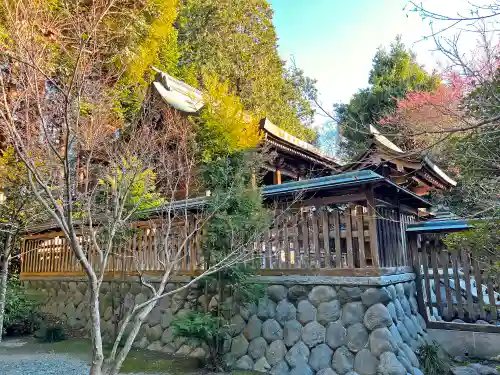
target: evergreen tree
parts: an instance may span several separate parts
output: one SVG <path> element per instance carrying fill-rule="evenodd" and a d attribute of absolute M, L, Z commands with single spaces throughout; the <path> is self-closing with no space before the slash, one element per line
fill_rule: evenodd
<path fill-rule="evenodd" d="M 284 65 L 277 52 L 277 37 L 272 21 L 273 12 L 267 0 L 183 0 L 180 5 L 177 22 L 180 58 L 179 65 L 184 75 L 183 79 L 202 88 L 205 86 L 204 77 L 216 75 L 221 82 L 228 81 L 232 92 L 241 98 L 244 108 L 260 117 L 268 117 L 279 126 L 300 138 L 311 141 L 316 138 L 315 132 L 306 126 L 311 124 L 314 113 L 304 91 L 305 83 L 314 85 L 313 81 L 306 79 L 300 70 L 293 69 L 287 72 Z"/>
<path fill-rule="evenodd" d="M 334 108 L 343 138 L 342 148 L 343 152 L 347 157 L 351 157 L 364 150 L 368 137 L 370 124 L 377 124 L 379 120 L 392 113 L 396 109 L 397 99 L 404 98 L 409 91 L 432 91 L 440 84 L 437 75 L 427 73 L 416 61 L 416 56 L 404 46 L 398 36 L 388 52 L 385 48 L 379 48 L 374 58 L 368 81 L 370 86 L 353 95 L 349 103 L 335 105 Z M 396 129 L 386 126 L 383 133 L 395 134 Z"/>

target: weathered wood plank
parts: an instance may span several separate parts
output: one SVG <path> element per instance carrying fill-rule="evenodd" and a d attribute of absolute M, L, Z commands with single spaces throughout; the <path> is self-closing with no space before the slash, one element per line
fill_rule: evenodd
<path fill-rule="evenodd" d="M 441 285 L 439 271 L 439 264 L 438 262 L 439 250 L 436 246 L 435 239 L 429 242 L 431 255 L 431 262 L 432 266 L 434 283 L 434 287 L 435 291 L 437 308 L 440 316 L 442 315 L 443 309 L 443 302 L 441 294 Z"/>
<path fill-rule="evenodd" d="M 67 265 L 66 270 L 67 272 L 74 271 L 73 262 L 74 251 L 71 248 L 69 244 L 68 245 L 68 249 L 69 251 L 67 257 Z"/>
<path fill-rule="evenodd" d="M 322 210 L 322 223 L 323 241 L 324 245 L 325 263 L 325 267 L 330 269 L 332 265 L 331 260 L 330 246 L 329 229 L 329 225 L 328 214 L 326 210 Z"/>
<path fill-rule="evenodd" d="M 383 249 L 379 249 L 385 251 L 386 257 L 386 261 L 385 265 L 390 267 L 396 266 L 395 257 L 395 253 L 393 247 L 394 245 L 393 240 L 391 212 L 389 209 L 383 209 L 381 212 L 382 217 L 380 220 L 379 226 L 381 223 L 381 235 L 384 239 Z"/>
<path fill-rule="evenodd" d="M 454 313 L 453 311 L 452 294 L 449 279 L 449 255 L 448 251 L 441 248 L 441 262 L 443 273 L 443 278 L 445 289 L 447 308 L 447 314 L 448 320 L 452 318 Z M 442 246 L 440 243 L 440 247 Z"/>
<path fill-rule="evenodd" d="M 293 236 L 293 261 L 291 265 L 291 268 L 295 268 L 299 267 L 300 258 L 299 239 L 299 224 L 298 226 L 299 219 L 299 215 L 298 213 L 294 213 L 293 215 L 292 213 L 292 218 L 291 222 L 293 230 L 294 235 Z"/>
<path fill-rule="evenodd" d="M 463 268 L 464 277 L 466 292 L 466 297 L 467 295 L 466 302 L 467 310 L 469 314 L 469 318 L 473 318 L 474 314 L 473 299 L 471 289 L 471 275 L 470 258 L 467 250 L 463 249 L 461 251 L 461 256 Z"/>
<path fill-rule="evenodd" d="M 23 272 L 31 272 L 33 267 L 32 264 L 33 264 L 32 259 L 32 251 L 30 250 L 32 245 L 32 241 L 28 240 L 24 240 L 23 243 L 23 247 L 25 255 L 25 266 Z"/>
<path fill-rule="evenodd" d="M 378 249 L 377 231 L 376 210 L 376 204 L 374 196 L 373 189 L 368 189 L 366 193 L 367 197 L 367 210 L 369 227 L 370 235 L 370 248 L 373 266 L 377 268 L 380 267 L 380 263 Z"/>
<path fill-rule="evenodd" d="M 485 320 L 486 316 L 484 306 L 483 294 L 483 290 L 482 285 L 483 287 L 482 279 L 481 270 L 477 261 L 478 260 L 472 259 L 472 266 L 474 270 L 475 281 L 476 285 L 477 295 L 478 305 L 480 313 L 480 318 Z"/>
<path fill-rule="evenodd" d="M 458 314 L 459 318 L 463 319 L 464 317 L 464 313 L 462 297 L 460 283 L 460 279 L 458 273 L 458 271 L 460 267 L 458 258 L 457 253 L 456 251 L 452 251 L 451 254 L 453 274 L 454 275 L 455 293 L 455 297 L 457 301 L 457 306 Z"/>
<path fill-rule="evenodd" d="M 161 241 L 159 237 L 160 237 L 161 232 L 161 228 L 157 228 L 155 225 L 153 232 L 153 244 L 151 264 L 151 269 L 158 269 L 160 268 L 160 264 L 158 260 L 160 250 L 159 248 Z"/>
<path fill-rule="evenodd" d="M 154 247 L 155 233 L 155 225 L 153 222 L 149 229 L 148 241 L 147 260 L 147 270 L 153 270 L 155 249 Z"/>
<path fill-rule="evenodd" d="M 424 318 L 427 323 L 428 318 L 424 301 L 423 290 L 423 284 L 421 268 L 419 252 L 417 246 L 417 235 L 413 235 L 409 240 L 409 244 L 410 250 L 414 256 L 414 261 L 412 265 L 413 266 L 416 278 L 415 280 L 417 292 L 417 297 L 418 309 L 420 313 Z"/>
<path fill-rule="evenodd" d="M 341 230 L 340 225 L 340 219 L 338 209 L 335 209 L 332 213 L 333 217 L 335 236 L 335 255 L 336 253 L 335 260 L 335 264 L 336 268 L 341 268 L 343 267 L 342 256 L 341 241 L 340 234 Z"/>
<path fill-rule="evenodd" d="M 320 235 L 318 227 L 319 213 L 318 209 L 317 209 L 312 212 L 311 218 L 312 222 L 312 230 L 313 244 L 314 250 L 313 248 L 314 259 L 312 263 L 314 268 L 321 268 L 321 256 L 319 243 L 319 239 Z"/>
<path fill-rule="evenodd" d="M 490 311 L 491 315 L 491 319 L 497 319 L 497 310 L 495 297 L 494 292 L 493 282 L 490 277 L 487 277 L 487 288 L 489 304 Z"/>
<path fill-rule="evenodd" d="M 347 267 L 350 268 L 354 268 L 354 254 L 352 238 L 352 208 L 349 204 L 344 214 L 346 225 L 346 243 Z"/>
<path fill-rule="evenodd" d="M 363 207 L 361 206 L 357 206 L 356 209 L 356 217 L 358 236 L 359 259 L 359 264 L 360 268 L 365 268 L 366 266 L 365 242 L 364 232 L 363 211 Z"/>
<path fill-rule="evenodd" d="M 285 260 L 283 266 L 285 268 L 290 268 L 290 246 L 289 229 L 290 219 L 288 213 L 285 212 L 284 216 L 283 225 L 283 244 L 284 256 Z"/>
<path fill-rule="evenodd" d="M 265 264 L 267 269 L 272 268 L 272 257 L 271 250 L 272 252 L 271 238 L 271 234 L 272 236 L 271 230 L 267 230 L 266 232 L 265 249 L 265 255 L 266 253 L 265 260 Z"/>
<path fill-rule="evenodd" d="M 196 256 L 197 250 L 196 231 L 196 222 L 194 217 L 191 217 L 189 221 L 190 221 L 190 227 L 189 236 L 191 236 L 190 240 L 189 241 L 189 270 L 191 271 L 195 271 L 197 266 L 197 261 Z"/>
<path fill-rule="evenodd" d="M 302 239 L 302 244 L 303 252 L 301 255 L 301 267 L 304 268 L 310 268 L 309 259 L 309 240 L 308 217 L 308 212 L 302 211 L 302 215 L 301 219 L 302 225 L 301 224 L 302 233 L 301 231 Z"/>
<path fill-rule="evenodd" d="M 366 199 L 366 195 L 363 192 L 358 194 L 350 194 L 338 196 L 325 197 L 321 198 L 315 198 L 303 200 L 292 204 L 284 203 L 283 206 L 287 208 L 300 208 L 310 206 L 323 206 L 333 204 L 342 204 L 358 202 L 364 201 Z"/>
<path fill-rule="evenodd" d="M 500 328 L 499 326 L 480 324 L 459 323 L 449 322 L 428 322 L 427 328 L 432 329 L 454 330 L 475 332 L 490 333 L 500 333 Z"/>
<path fill-rule="evenodd" d="M 421 259 L 423 267 L 424 279 L 426 295 L 427 304 L 430 312 L 432 315 L 433 308 L 432 310 L 433 304 L 432 306 L 431 291 L 430 285 L 429 264 L 428 241 L 424 240 L 423 239 L 422 244 Z"/>
<path fill-rule="evenodd" d="M 280 268 L 280 242 L 279 240 L 281 223 L 281 218 L 280 216 L 281 212 L 277 212 L 277 213 L 272 231 L 272 237 L 273 235 L 272 244 L 272 268 Z"/>

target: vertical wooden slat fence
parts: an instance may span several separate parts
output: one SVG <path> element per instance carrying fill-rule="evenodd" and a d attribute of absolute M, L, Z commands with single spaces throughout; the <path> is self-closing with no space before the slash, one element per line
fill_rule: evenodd
<path fill-rule="evenodd" d="M 415 267 L 420 276 L 420 282 L 417 289 L 425 305 L 425 311 L 421 311 L 431 321 L 451 321 L 459 319 L 467 323 L 474 323 L 479 320 L 495 324 L 500 321 L 500 297 L 496 283 L 488 274 L 485 267 L 488 260 L 480 259 L 475 259 L 474 253 L 465 248 L 458 251 L 449 251 L 443 242 L 443 234 L 421 234 L 411 233 L 416 238 L 417 248 Z"/>
<path fill-rule="evenodd" d="M 366 274 L 376 274 L 381 267 L 397 267 L 410 265 L 407 254 L 401 252 L 403 240 L 401 214 L 394 208 L 375 208 L 373 199 L 368 198 L 363 204 L 358 202 L 332 205 L 319 205 L 315 204 L 289 207 L 285 209 L 277 209 L 271 227 L 263 233 L 246 250 L 252 258 L 261 258 L 257 262 L 262 272 L 284 274 L 306 272 L 327 271 L 331 274 L 348 274 L 349 270 L 367 269 Z M 181 260 L 173 266 L 178 273 L 191 275 L 203 269 L 205 263 L 201 249 L 201 234 L 198 227 L 200 221 L 193 215 L 184 220 L 180 220 L 168 228 L 162 228 L 157 220 L 134 223 L 134 231 L 129 237 L 116 243 L 116 249 L 111 255 L 104 271 L 114 275 L 138 272 L 160 272 L 166 261 L 164 248 L 181 252 Z M 82 273 L 83 269 L 61 232 L 49 232 L 48 233 L 26 236 L 23 242 L 22 275 L 66 275 Z M 97 269 L 100 262 L 99 256 L 87 235 L 81 235 L 80 240 L 90 264 Z M 188 233 L 194 234 L 185 241 Z"/>

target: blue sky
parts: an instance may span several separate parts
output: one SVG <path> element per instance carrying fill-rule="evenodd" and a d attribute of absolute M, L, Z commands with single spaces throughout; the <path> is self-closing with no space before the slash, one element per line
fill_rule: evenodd
<path fill-rule="evenodd" d="M 307 75 L 318 80 L 317 86 L 320 94 L 320 99 L 325 108 L 330 109 L 335 102 L 346 102 L 359 88 L 366 87 L 372 59 L 379 45 L 388 46 L 398 34 L 402 35 L 403 41 L 416 52 L 420 63 L 430 70 L 436 68 L 439 57 L 432 50 L 433 45 L 431 41 L 417 42 L 430 32 L 428 21 L 422 21 L 415 13 L 408 16 L 403 9 L 408 0 L 270 0 L 274 13 L 274 21 L 279 39 L 279 52 L 282 58 L 289 61 L 292 55 L 298 67 L 304 70 Z M 431 10 L 453 14 L 468 7 L 466 0 L 424 0 L 424 4 Z M 318 116 L 316 123 L 320 125 L 325 119 Z"/>

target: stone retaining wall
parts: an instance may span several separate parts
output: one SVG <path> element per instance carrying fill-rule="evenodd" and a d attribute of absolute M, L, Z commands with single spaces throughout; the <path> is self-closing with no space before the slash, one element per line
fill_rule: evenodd
<path fill-rule="evenodd" d="M 255 303 L 240 306 L 229 296 L 221 306 L 229 325 L 224 347 L 224 360 L 234 368 L 244 370 L 255 370 L 276 375 L 340 375 L 356 373 L 363 375 L 392 375 L 421 374 L 415 350 L 426 341 L 426 329 L 424 319 L 418 314 L 415 285 L 413 280 L 384 286 L 352 286 L 339 285 L 338 278 L 332 278 L 331 285 L 323 278 L 320 286 L 310 281 L 306 283 L 279 283 L 279 278 L 266 287 L 266 296 Z M 192 348 L 184 338 L 174 339 L 171 323 L 174 318 L 193 310 L 203 310 L 203 304 L 207 303 L 212 307 L 219 305 L 215 290 L 207 299 L 203 294 L 203 288 L 195 287 L 160 301 L 148 318 L 136 340 L 135 347 L 194 357 L 205 357 L 208 348 L 202 346 Z M 25 281 L 29 288 L 36 290 L 43 300 L 43 310 L 62 319 L 75 329 L 88 329 L 88 292 L 84 281 Z M 147 299 L 148 290 L 136 283 L 122 282 L 104 283 L 101 293 L 102 329 L 105 340 L 111 340 L 119 324 L 120 312 Z M 175 288 L 177 284 L 170 284 L 168 288 Z"/>

